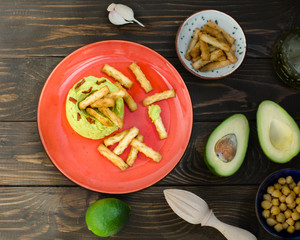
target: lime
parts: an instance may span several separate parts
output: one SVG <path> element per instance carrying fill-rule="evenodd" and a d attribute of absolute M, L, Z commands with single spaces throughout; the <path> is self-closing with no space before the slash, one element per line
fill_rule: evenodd
<path fill-rule="evenodd" d="M 130 210 L 129 206 L 124 202 L 118 199 L 114 198 L 105 198 L 95 202 L 91 205 L 89 207 L 86 213 L 85 219 L 88 227 L 92 232 L 98 236 L 103 237 L 107 237 L 115 234 L 119 232 L 126 224 L 128 222 Z"/>

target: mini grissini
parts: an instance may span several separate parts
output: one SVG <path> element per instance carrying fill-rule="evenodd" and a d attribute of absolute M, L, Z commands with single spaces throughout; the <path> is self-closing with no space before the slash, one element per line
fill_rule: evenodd
<path fill-rule="evenodd" d="M 160 161 L 162 157 L 159 153 L 155 151 L 151 148 L 149 147 L 145 144 L 135 139 L 134 138 L 130 144 L 130 145 L 137 149 L 138 151 L 142 153 L 146 156 L 152 159 L 153 161 L 158 162 Z"/>
<path fill-rule="evenodd" d="M 128 166 L 123 160 L 122 158 L 121 158 L 117 155 L 108 149 L 105 145 L 101 144 L 100 144 L 97 149 L 101 155 L 102 155 L 112 162 L 115 166 L 119 167 L 122 171 L 126 170 Z"/>
<path fill-rule="evenodd" d="M 134 62 L 129 66 L 129 67 L 132 72 L 133 72 L 136 77 L 136 78 L 139 82 L 141 86 L 145 91 L 147 93 L 148 93 L 153 90 L 152 86 L 149 80 L 148 80 L 143 72 L 139 66 L 139 65 Z"/>
<path fill-rule="evenodd" d="M 105 146 L 110 146 L 115 144 L 116 143 L 121 141 L 128 132 L 129 131 L 128 129 L 106 138 L 105 137 L 104 142 Z"/>
<path fill-rule="evenodd" d="M 147 106 L 153 103 L 170 98 L 172 98 L 176 96 L 175 90 L 173 89 L 169 90 L 167 90 L 162 92 L 153 94 L 153 95 L 147 97 L 142 101 L 144 106 Z"/>
<path fill-rule="evenodd" d="M 90 105 L 92 108 L 107 107 L 114 107 L 115 105 L 115 100 L 113 98 L 107 97 L 103 97 L 105 98 L 102 98 L 98 100 Z"/>
<path fill-rule="evenodd" d="M 116 147 L 113 151 L 116 155 L 119 155 L 123 153 L 125 149 L 129 146 L 130 142 L 138 135 L 139 131 L 139 129 L 135 127 L 133 127 L 129 129 L 128 133 L 124 136 Z"/>
<path fill-rule="evenodd" d="M 127 165 L 131 166 L 129 167 L 133 166 L 135 160 L 136 160 L 138 153 L 138 149 L 137 149 L 134 147 L 132 145 L 130 151 L 126 160 Z M 138 141 L 143 142 L 144 136 L 140 134 L 138 134 L 135 139 Z"/>
<path fill-rule="evenodd" d="M 108 76 L 112 77 L 116 80 L 122 84 L 120 85 L 122 85 L 128 89 L 130 89 L 133 83 L 133 81 L 132 81 L 121 72 L 116 69 L 108 64 L 105 64 L 103 68 L 102 67 L 102 72 L 106 73 Z"/>
<path fill-rule="evenodd" d="M 79 109 L 83 110 L 84 109 L 99 99 L 105 96 L 109 93 L 109 88 L 106 86 L 102 88 L 93 93 L 87 97 L 82 101 L 79 104 Z"/>
<path fill-rule="evenodd" d="M 124 121 L 108 108 L 106 107 L 101 107 L 99 108 L 98 109 L 98 110 L 112 121 L 117 127 L 122 128 L 123 128 L 124 124 Z"/>
<path fill-rule="evenodd" d="M 120 90 L 124 91 L 125 95 L 123 98 L 125 102 L 130 110 L 132 112 L 138 109 L 137 103 L 134 100 L 131 95 L 127 92 L 125 88 L 122 87 L 120 83 L 116 82 L 114 83 Z"/>
<path fill-rule="evenodd" d="M 161 139 L 166 139 L 168 136 L 168 134 L 166 130 L 162 121 L 162 119 L 159 115 L 159 118 L 158 118 L 153 122 L 156 128 L 156 130 L 158 134 L 160 139 L 163 140 Z"/>
<path fill-rule="evenodd" d="M 105 117 L 104 117 L 98 113 L 92 108 L 88 108 L 90 107 L 86 108 L 87 113 L 94 117 L 95 118 L 101 123 L 106 126 L 112 126 L 112 123 Z"/>

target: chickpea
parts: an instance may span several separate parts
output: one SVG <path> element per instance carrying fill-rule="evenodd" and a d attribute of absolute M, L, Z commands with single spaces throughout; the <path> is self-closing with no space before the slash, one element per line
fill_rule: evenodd
<path fill-rule="evenodd" d="M 267 192 L 270 194 L 272 194 L 275 189 L 274 186 L 270 186 L 267 188 Z"/>
<path fill-rule="evenodd" d="M 296 221 L 300 219 L 300 214 L 296 211 L 291 214 L 293 220 Z"/>
<path fill-rule="evenodd" d="M 277 189 L 276 189 L 272 192 L 272 196 L 278 198 L 282 195 L 281 191 Z"/>
<path fill-rule="evenodd" d="M 286 184 L 286 179 L 282 177 L 278 179 L 278 183 L 282 185 Z"/>
<path fill-rule="evenodd" d="M 291 226 L 295 225 L 294 224 L 294 220 L 291 218 L 289 218 L 285 221 Z"/>
<path fill-rule="evenodd" d="M 294 191 L 292 191 L 291 190 L 290 195 L 292 195 L 294 199 L 297 197 Z"/>
<path fill-rule="evenodd" d="M 277 223 L 274 227 L 275 231 L 280 232 L 283 230 L 283 227 L 281 223 Z"/>
<path fill-rule="evenodd" d="M 297 197 L 296 200 L 296 204 L 298 204 L 299 206 L 300 202 L 300 197 Z"/>
<path fill-rule="evenodd" d="M 289 204 L 293 203 L 294 202 L 294 198 L 293 194 L 289 194 L 286 198 L 286 203 Z"/>
<path fill-rule="evenodd" d="M 268 201 L 262 201 L 261 206 L 263 209 L 270 209 L 272 207 L 272 203 Z"/>
<path fill-rule="evenodd" d="M 287 209 L 284 213 L 284 214 L 286 218 L 290 218 L 292 213 L 293 212 L 289 209 Z"/>
<path fill-rule="evenodd" d="M 292 177 L 291 176 L 287 176 L 286 179 L 286 183 L 289 184 L 290 184 L 294 181 Z"/>
<path fill-rule="evenodd" d="M 286 201 L 286 196 L 285 195 L 281 195 L 279 198 L 279 200 L 282 204 L 283 203 Z"/>
<path fill-rule="evenodd" d="M 277 224 L 277 221 L 275 219 L 271 218 L 267 218 L 266 221 L 269 226 L 273 226 Z"/>
<path fill-rule="evenodd" d="M 271 213 L 272 214 L 276 216 L 277 215 L 280 213 L 280 208 L 277 206 L 272 206 L 270 211 Z"/>
<path fill-rule="evenodd" d="M 270 215 L 270 210 L 265 210 L 262 212 L 262 216 L 267 219 L 268 218 L 269 218 L 271 214 Z"/>
<path fill-rule="evenodd" d="M 287 229 L 289 225 L 287 222 L 283 222 L 285 223 L 282 223 L 283 229 Z"/>
<path fill-rule="evenodd" d="M 271 202 L 273 206 L 279 206 L 279 199 L 277 198 L 272 199 L 272 202 Z"/>
<path fill-rule="evenodd" d="M 295 230 L 300 230 L 300 222 L 299 221 L 295 223 Z"/>
<path fill-rule="evenodd" d="M 283 186 L 281 190 L 282 192 L 285 196 L 289 195 L 290 191 L 290 189 L 286 186 L 284 186 L 284 188 Z M 273 189 L 273 191 L 274 191 L 274 190 Z"/>
<path fill-rule="evenodd" d="M 294 189 L 296 187 L 296 183 L 295 182 L 291 182 L 293 183 L 289 184 L 289 188 L 292 189 Z"/>
<path fill-rule="evenodd" d="M 285 203 L 281 203 L 279 206 L 279 207 L 282 212 L 286 211 L 287 207 Z"/>
<path fill-rule="evenodd" d="M 290 209 L 294 209 L 296 207 L 296 203 L 294 202 L 290 203 L 292 204 L 287 204 L 287 207 Z"/>
<path fill-rule="evenodd" d="M 290 234 L 294 233 L 295 229 L 295 227 L 294 226 L 290 226 L 287 228 L 287 232 L 292 233 Z"/>
<path fill-rule="evenodd" d="M 293 189 L 293 191 L 296 192 L 294 193 L 298 195 L 300 192 L 300 187 L 299 186 L 295 186 Z"/>
<path fill-rule="evenodd" d="M 274 188 L 278 190 L 280 190 L 282 187 L 282 185 L 278 183 L 276 183 L 275 185 L 274 183 Z"/>
<path fill-rule="evenodd" d="M 299 205 L 296 207 L 296 210 L 299 214 L 300 212 L 300 205 Z"/>
<path fill-rule="evenodd" d="M 272 198 L 270 194 L 264 194 L 263 197 L 263 199 L 271 202 L 272 200 Z"/>
<path fill-rule="evenodd" d="M 281 211 L 276 217 L 277 222 L 281 223 L 285 222 L 286 219 L 283 213 Z"/>

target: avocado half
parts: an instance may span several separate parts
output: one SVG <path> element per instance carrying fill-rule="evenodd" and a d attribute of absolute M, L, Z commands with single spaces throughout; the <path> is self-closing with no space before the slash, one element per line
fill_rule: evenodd
<path fill-rule="evenodd" d="M 222 122 L 210 135 L 206 144 L 204 156 L 204 160 L 207 166 L 211 172 L 218 176 L 228 176 L 232 175 L 239 169 L 243 162 L 245 157 L 248 145 L 249 135 L 249 124 L 247 118 L 242 114 L 234 114 Z"/>
<path fill-rule="evenodd" d="M 289 161 L 299 153 L 300 149 L 300 132 L 299 128 L 297 124 L 294 120 L 281 106 L 274 102 L 269 100 L 264 100 L 259 106 L 257 112 L 257 129 L 259 142 L 262 149 L 265 155 L 271 160 L 278 163 L 285 163 Z"/>

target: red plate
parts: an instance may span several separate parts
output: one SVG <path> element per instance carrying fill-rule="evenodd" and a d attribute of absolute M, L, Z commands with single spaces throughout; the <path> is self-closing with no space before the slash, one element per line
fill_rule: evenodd
<path fill-rule="evenodd" d="M 189 141 L 192 128 L 193 116 L 190 96 L 185 84 L 178 72 L 166 59 L 154 51 L 144 46 L 131 42 L 115 40 L 98 42 L 82 47 L 65 58 L 53 71 L 44 85 L 39 101 L 38 110 L 38 128 L 42 143 L 49 157 L 57 168 L 68 178 L 81 186 L 98 192 L 119 194 L 137 191 L 147 187 L 157 182 L 168 174 L 176 165 L 184 153 Z M 158 164 L 140 153 L 133 166 L 123 172 L 97 151 L 98 146 L 104 140 L 90 140 L 79 135 L 72 129 L 67 120 L 65 110 L 66 97 L 71 87 L 78 81 L 86 76 L 106 77 L 113 82 L 115 81 L 100 71 L 105 63 L 110 64 L 134 81 L 132 88 L 128 91 L 138 104 L 138 111 L 130 112 L 126 105 L 124 119 L 125 123 L 124 130 L 136 125 L 144 137 L 144 142 L 162 155 L 162 159 Z M 176 98 L 168 99 L 157 103 L 162 109 L 162 119 L 169 134 L 168 139 L 160 140 L 154 126 L 148 116 L 146 107 L 141 104 L 142 99 L 149 95 L 173 88 L 176 90 Z M 132 62 L 136 62 L 140 67 L 152 84 L 154 90 L 147 94 L 143 90 L 128 67 Z M 125 161 L 129 148 L 121 156 Z"/>

